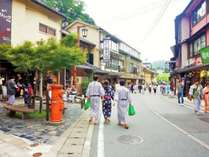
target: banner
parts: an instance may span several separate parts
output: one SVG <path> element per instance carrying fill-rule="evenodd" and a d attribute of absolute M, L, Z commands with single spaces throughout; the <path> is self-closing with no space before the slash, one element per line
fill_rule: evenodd
<path fill-rule="evenodd" d="M 0 44 L 2 43 L 6 43 L 10 44 L 11 42 L 11 18 L 12 20 L 11 15 L 11 8 L 12 3 L 11 1 L 13 0 L 0 0 Z"/>
<path fill-rule="evenodd" d="M 110 44 L 109 46 L 110 42 L 110 39 L 104 39 L 103 44 L 103 61 L 106 62 L 110 61 Z"/>
<path fill-rule="evenodd" d="M 209 47 L 205 47 L 207 48 L 204 48 L 200 50 L 200 54 L 202 61 L 203 64 L 208 64 L 209 62 Z"/>

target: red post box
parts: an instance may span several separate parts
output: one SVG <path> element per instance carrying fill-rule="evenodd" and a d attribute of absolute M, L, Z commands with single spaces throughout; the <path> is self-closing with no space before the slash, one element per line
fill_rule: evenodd
<path fill-rule="evenodd" d="M 52 96 L 51 97 L 51 103 L 50 110 L 51 108 L 50 118 L 50 122 L 53 123 L 61 123 L 62 121 L 63 115 L 64 103 L 62 98 L 63 92 L 62 86 L 57 84 L 52 84 L 51 87 Z"/>

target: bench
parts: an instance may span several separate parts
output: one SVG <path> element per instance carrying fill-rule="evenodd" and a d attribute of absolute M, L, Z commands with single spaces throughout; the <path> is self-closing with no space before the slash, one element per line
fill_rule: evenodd
<path fill-rule="evenodd" d="M 27 113 L 31 113 L 35 112 L 35 109 L 32 109 L 22 105 L 10 105 L 4 104 L 3 107 L 9 111 L 14 113 L 18 112 L 22 114 L 22 119 L 26 118 L 25 117 L 26 112 Z"/>

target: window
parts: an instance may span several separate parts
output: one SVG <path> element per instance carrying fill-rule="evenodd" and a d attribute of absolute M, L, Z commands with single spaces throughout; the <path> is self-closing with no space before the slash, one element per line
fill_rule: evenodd
<path fill-rule="evenodd" d="M 193 45 L 194 44 L 190 43 L 189 48 L 189 57 L 193 57 L 193 51 L 194 53 L 193 49 Z"/>
<path fill-rule="evenodd" d="M 206 47 L 206 38 L 205 34 L 201 36 L 197 39 L 193 41 L 195 42 L 190 43 L 189 50 L 189 57 L 193 57 L 195 55 L 199 54 L 199 50 L 205 47 Z"/>
<path fill-rule="evenodd" d="M 47 29 L 47 33 L 50 35 L 56 36 L 56 29 L 55 29 L 48 27 Z"/>
<path fill-rule="evenodd" d="M 50 27 L 46 25 L 39 23 L 39 31 L 46 34 L 54 36 L 56 36 L 56 29 Z"/>
<path fill-rule="evenodd" d="M 192 25 L 194 25 L 198 23 L 206 14 L 206 1 L 204 1 L 197 9 L 193 11 L 192 16 Z"/>
<path fill-rule="evenodd" d="M 47 26 L 40 23 L 39 26 L 39 31 L 45 33 L 47 33 Z"/>

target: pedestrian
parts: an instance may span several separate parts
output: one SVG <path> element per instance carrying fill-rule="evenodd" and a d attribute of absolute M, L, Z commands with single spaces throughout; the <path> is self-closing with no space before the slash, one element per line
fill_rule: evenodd
<path fill-rule="evenodd" d="M 201 101 L 203 94 L 203 89 L 202 85 L 201 85 L 199 80 L 197 79 L 196 78 L 194 84 L 190 87 L 189 92 L 189 99 L 192 100 L 193 98 L 194 105 L 195 107 L 194 112 L 197 114 L 199 114 L 201 107 Z"/>
<path fill-rule="evenodd" d="M 12 76 L 11 76 L 7 83 L 7 95 L 8 99 L 7 104 L 9 105 L 13 105 L 15 102 L 15 93 L 16 95 L 17 86 L 15 82 L 15 78 Z"/>
<path fill-rule="evenodd" d="M 151 83 L 148 87 L 148 88 L 150 95 L 152 91 L 152 87 Z"/>
<path fill-rule="evenodd" d="M 130 89 L 133 94 L 134 92 L 134 85 L 135 84 L 131 83 Z"/>
<path fill-rule="evenodd" d="M 118 103 L 117 107 L 118 111 L 118 125 L 123 127 L 123 128 L 127 129 L 129 128 L 128 125 L 127 119 L 128 107 L 131 103 L 131 99 L 129 90 L 125 87 L 125 82 L 126 81 L 122 80 L 120 82 L 120 87 L 117 92 L 116 95 L 116 100 Z"/>
<path fill-rule="evenodd" d="M 2 96 L 3 100 L 7 100 L 7 91 L 6 82 L 5 79 L 2 83 Z"/>
<path fill-rule="evenodd" d="M 203 91 L 203 93 L 205 104 L 204 112 L 206 113 L 209 112 L 209 80 L 206 81 L 206 86 Z"/>
<path fill-rule="evenodd" d="M 89 122 L 92 124 L 97 124 L 99 119 L 99 111 L 100 107 L 101 97 L 103 98 L 105 94 L 104 89 L 101 84 L 102 83 L 98 82 L 98 77 L 94 76 L 93 80 L 88 86 L 86 94 L 87 98 L 90 99 L 91 105 L 91 116 Z"/>
<path fill-rule="evenodd" d="M 109 85 L 109 81 L 107 79 L 104 83 L 104 87 L 105 93 L 102 107 L 103 111 L 103 113 L 105 120 L 105 124 L 109 124 L 110 122 L 111 113 L 112 109 L 112 101 L 114 98 L 114 91 L 110 84 Z"/>
<path fill-rule="evenodd" d="M 139 93 L 143 92 L 142 91 L 142 86 L 141 82 L 138 86 Z"/>
<path fill-rule="evenodd" d="M 184 96 L 183 98 L 184 94 L 183 93 L 184 89 L 184 85 L 182 80 L 180 78 L 177 82 L 176 88 L 177 88 L 178 103 L 180 105 L 184 105 Z"/>
<path fill-rule="evenodd" d="M 156 94 L 157 90 L 157 85 L 155 83 L 153 87 L 154 94 Z"/>
<path fill-rule="evenodd" d="M 23 87 L 23 94 L 24 102 L 27 107 L 30 107 L 31 103 L 31 98 L 33 94 L 33 89 L 31 84 L 30 83 L 27 83 L 22 85 Z"/>

